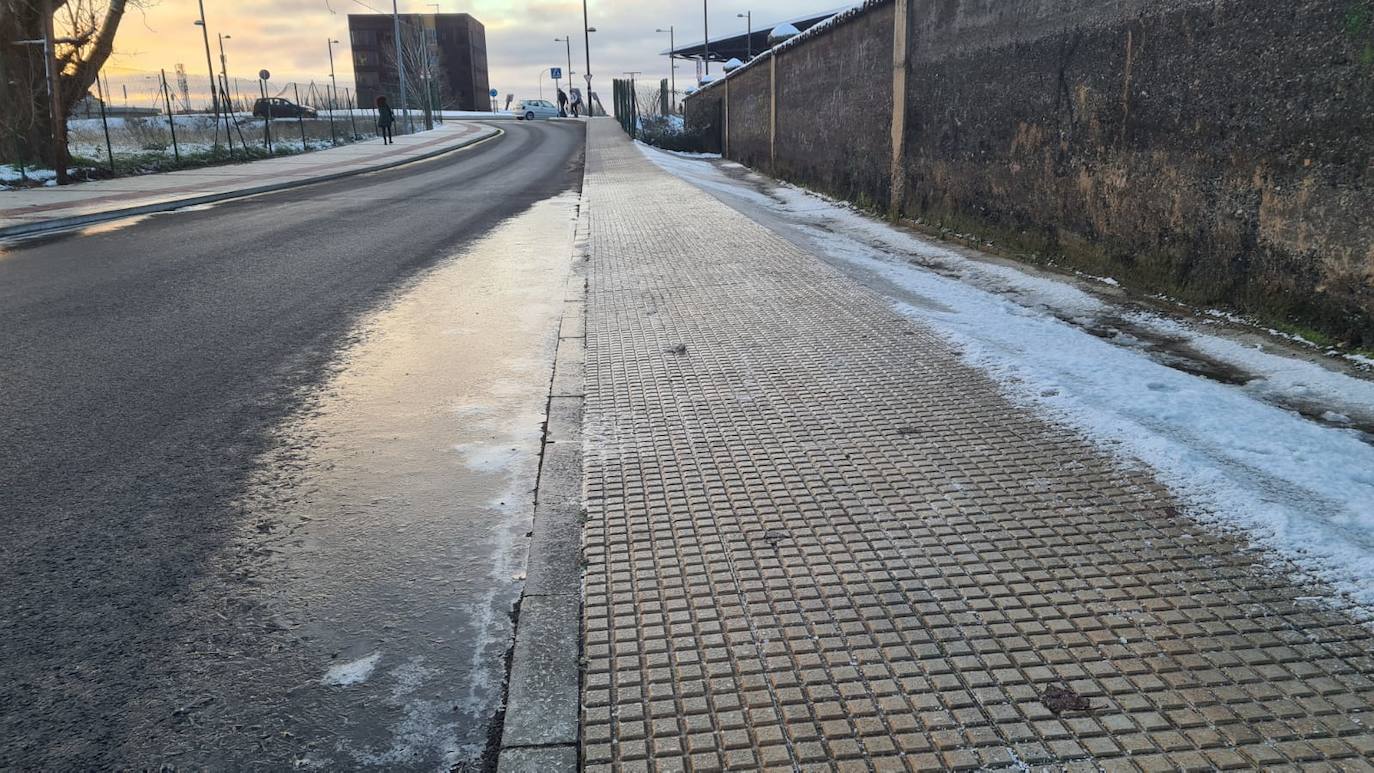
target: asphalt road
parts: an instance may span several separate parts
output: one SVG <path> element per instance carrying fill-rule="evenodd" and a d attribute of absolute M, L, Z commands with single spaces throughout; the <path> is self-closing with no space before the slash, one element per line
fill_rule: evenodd
<path fill-rule="evenodd" d="M 0 244 L 0 719 L 0 769 L 381 767 L 426 769 L 469 765 L 479 754 L 501 691 L 498 674 L 521 548 L 521 502 L 551 334 L 561 292 L 553 279 L 568 251 L 566 220 L 581 177 L 583 130 L 577 123 L 500 124 L 507 134 L 459 153 L 381 173 L 25 242 Z M 463 474 L 443 454 L 456 449 Z"/>

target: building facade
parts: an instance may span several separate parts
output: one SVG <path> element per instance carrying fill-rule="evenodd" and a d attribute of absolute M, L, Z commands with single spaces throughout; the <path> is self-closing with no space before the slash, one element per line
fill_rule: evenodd
<path fill-rule="evenodd" d="M 427 106 L 451 110 L 487 110 L 490 106 L 484 26 L 470 14 L 401 14 L 399 18 L 401 30 L 402 63 L 406 72 L 407 101 L 410 108 L 423 110 Z M 401 107 L 393 16 L 385 14 L 349 14 L 351 49 L 359 106 L 372 106 L 378 96 L 385 96 L 393 107 Z"/>

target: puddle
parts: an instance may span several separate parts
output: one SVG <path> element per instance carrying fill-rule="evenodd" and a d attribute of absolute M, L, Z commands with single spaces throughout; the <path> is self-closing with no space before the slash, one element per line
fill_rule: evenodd
<path fill-rule="evenodd" d="M 246 590 L 199 589 L 192 598 L 220 596 L 218 613 L 235 634 L 216 644 L 213 663 L 200 659 L 200 644 L 187 645 L 176 693 L 223 695 L 216 705 L 187 714 L 197 731 L 177 734 L 171 756 L 184 763 L 208 759 L 229 767 L 298 766 L 336 769 L 448 770 L 474 763 L 485 751 L 494 717 L 502 707 L 506 653 L 513 639 L 512 610 L 520 597 L 548 391 L 570 253 L 576 194 L 564 194 L 503 223 L 479 242 L 426 273 L 363 324 L 308 410 L 278 432 L 276 445 L 241 504 L 248 527 L 221 559 L 215 582 Z"/>

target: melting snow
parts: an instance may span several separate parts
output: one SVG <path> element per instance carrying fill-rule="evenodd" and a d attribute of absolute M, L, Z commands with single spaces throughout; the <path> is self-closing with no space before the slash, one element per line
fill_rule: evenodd
<path fill-rule="evenodd" d="M 380 659 L 381 653 L 377 652 L 357 660 L 331 667 L 321 681 L 324 685 L 335 686 L 348 686 L 364 682 L 369 678 Z"/>

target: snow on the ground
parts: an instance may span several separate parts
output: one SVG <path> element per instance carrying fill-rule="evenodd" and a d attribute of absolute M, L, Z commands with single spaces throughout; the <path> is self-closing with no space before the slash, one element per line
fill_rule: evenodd
<path fill-rule="evenodd" d="M 1367 618 L 1374 607 L 1374 437 L 1354 427 L 1374 428 L 1374 382 L 1345 372 L 1335 364 L 1284 350 L 1278 341 L 1257 340 L 1257 334 L 1169 316 L 1125 299 L 1113 284 L 1089 277 L 1101 290 L 996 260 L 971 257 L 794 187 L 775 183 L 735 165 L 688 159 L 642 147 L 642 152 L 661 167 L 719 195 L 804 244 L 885 295 L 904 314 L 941 334 L 967 361 L 990 375 L 1013 400 L 1074 428 L 1126 462 L 1145 462 L 1198 519 L 1242 534 L 1288 562 L 1283 566 L 1326 582 L 1345 598 L 1327 599 Z"/>
<path fill-rule="evenodd" d="M 349 686 L 367 681 L 382 656 L 378 652 L 350 662 L 339 664 L 329 668 L 322 680 L 323 684 L 331 686 Z"/>

